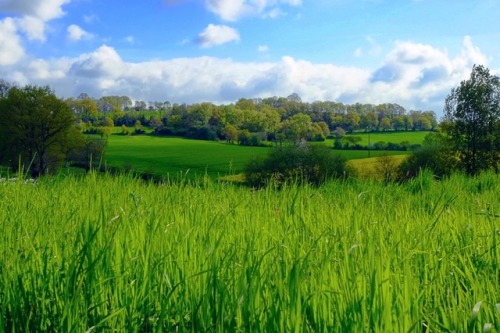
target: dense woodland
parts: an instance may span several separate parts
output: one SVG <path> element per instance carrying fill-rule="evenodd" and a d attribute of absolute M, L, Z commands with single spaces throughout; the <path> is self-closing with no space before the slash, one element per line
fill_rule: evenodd
<path fill-rule="evenodd" d="M 85 131 L 90 132 L 94 131 L 106 134 L 106 127 L 121 126 L 123 134 L 142 133 L 145 127 L 151 127 L 157 135 L 174 135 L 207 140 L 221 139 L 246 145 L 258 145 L 263 141 L 295 141 L 301 139 L 312 141 L 321 141 L 331 135 L 337 136 L 356 131 L 401 131 L 432 130 L 437 127 L 436 114 L 431 111 L 408 110 L 397 104 L 358 104 L 348 105 L 337 102 L 321 101 L 311 103 L 303 102 L 296 93 L 286 97 L 274 97 L 262 99 L 240 99 L 235 104 L 217 105 L 212 103 L 184 104 L 172 104 L 168 102 L 156 102 L 132 101 L 128 96 L 107 96 L 96 99 L 82 93 L 78 98 L 71 98 L 66 100 L 71 109 L 79 116 Z M 135 128 L 130 133 L 130 126 Z"/>

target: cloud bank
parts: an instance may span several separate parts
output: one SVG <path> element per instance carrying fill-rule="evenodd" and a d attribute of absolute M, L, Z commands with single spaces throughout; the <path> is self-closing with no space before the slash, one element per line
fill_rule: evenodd
<path fill-rule="evenodd" d="M 240 62 L 229 59 L 209 57 L 182 58 L 134 63 L 125 61 L 114 48 L 104 45 L 94 51 L 75 58 L 65 58 L 49 60 L 29 59 L 25 57 L 21 66 L 15 65 L 12 59 L 20 56 L 1 57 L 0 76 L 8 80 L 25 83 L 48 84 L 62 97 L 76 96 L 83 92 L 95 97 L 106 95 L 127 95 L 136 100 L 187 103 L 206 101 L 217 103 L 231 103 L 242 97 L 251 98 L 277 96 L 287 96 L 296 91 L 304 101 L 333 100 L 345 103 L 397 103 L 409 109 L 433 110 L 440 113 L 446 96 L 460 81 L 469 77 L 473 64 L 487 64 L 487 59 L 473 43 L 470 37 L 465 36 L 459 53 L 451 56 L 445 51 L 429 45 L 402 41 L 395 42 L 392 49 L 386 56 L 382 65 L 373 69 L 337 66 L 333 64 L 318 64 L 286 56 L 275 62 Z M 9 23 L 3 22 L 0 29 L 9 33 Z M 21 49 L 15 52 L 22 54 Z"/>

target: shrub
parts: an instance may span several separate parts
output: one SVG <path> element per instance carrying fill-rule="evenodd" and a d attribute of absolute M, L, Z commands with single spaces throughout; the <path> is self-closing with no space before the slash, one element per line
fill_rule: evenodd
<path fill-rule="evenodd" d="M 349 167 L 345 158 L 339 155 L 333 154 L 329 148 L 323 145 L 314 145 L 300 144 L 302 145 L 277 147 L 272 150 L 267 157 L 260 157 L 252 160 L 245 166 L 245 177 L 248 184 L 255 187 L 263 186 L 272 183 L 278 186 L 295 181 L 299 183 L 309 183 L 318 185 L 328 180 L 348 177 L 353 174 L 353 170 Z"/>
<path fill-rule="evenodd" d="M 457 167 L 457 160 L 446 144 L 446 139 L 441 133 L 431 133 L 425 137 L 422 147 L 417 149 L 405 160 L 400 165 L 398 174 L 399 174 L 398 178 L 402 180 L 416 177 L 421 171 L 425 169 L 432 173 L 436 177 L 441 178 L 450 175 Z"/>

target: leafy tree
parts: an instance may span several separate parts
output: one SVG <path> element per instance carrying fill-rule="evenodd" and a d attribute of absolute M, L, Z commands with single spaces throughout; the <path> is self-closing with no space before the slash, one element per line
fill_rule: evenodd
<path fill-rule="evenodd" d="M 391 130 L 392 128 L 391 122 L 389 118 L 387 117 L 383 117 L 380 122 L 380 126 L 383 130 L 384 131 Z"/>
<path fill-rule="evenodd" d="M 82 121 L 87 122 L 93 122 L 97 117 L 99 111 L 97 105 L 95 101 L 81 94 L 78 99 L 69 98 L 65 101 L 71 109 Z"/>
<path fill-rule="evenodd" d="M 282 123 L 283 129 L 282 129 L 288 140 L 296 142 L 302 141 L 300 140 L 304 139 L 308 139 L 312 131 L 312 124 L 310 116 L 306 114 L 299 113 L 294 115 L 289 119 Z"/>
<path fill-rule="evenodd" d="M 152 116 L 149 121 L 149 124 L 148 124 L 152 129 L 156 131 L 163 126 L 163 123 L 159 116 Z"/>
<path fill-rule="evenodd" d="M 452 147 L 459 155 L 461 165 L 467 174 L 473 175 L 487 169 L 494 168 L 498 173 L 500 146 L 500 81 L 499 77 L 491 75 L 488 69 L 480 65 L 474 65 L 469 79 L 461 82 L 459 87 L 452 89 L 451 93 L 447 98 L 445 104 L 445 122 L 444 131 L 450 135 Z"/>
<path fill-rule="evenodd" d="M 144 134 L 145 132 L 144 128 L 143 128 L 142 124 L 138 119 L 134 125 L 134 134 Z"/>
<path fill-rule="evenodd" d="M 230 124 L 228 124 L 223 128 L 222 133 L 222 134 L 228 143 L 233 143 L 236 139 L 238 136 L 238 131 L 236 127 Z"/>
<path fill-rule="evenodd" d="M 71 136 L 81 135 L 80 131 L 75 131 L 75 119 L 73 113 L 65 102 L 57 98 L 49 87 L 27 86 L 23 88 L 12 87 L 4 98 L 0 99 L 0 160 L 4 163 L 10 163 L 12 167 L 17 168 L 19 161 L 23 167 L 30 169 L 32 176 L 37 176 L 49 170 L 53 171 L 57 165 L 69 150 L 72 143 Z"/>
<path fill-rule="evenodd" d="M 106 127 L 110 127 L 110 128 L 114 127 L 114 122 L 112 118 L 110 117 L 104 117 L 102 120 L 102 126 Z"/>
<path fill-rule="evenodd" d="M 405 126 L 405 124 L 403 116 L 397 116 L 392 119 L 392 128 L 393 126 L 394 130 L 399 131 L 403 130 Z"/>
<path fill-rule="evenodd" d="M 344 125 L 347 129 L 347 131 L 352 133 L 353 131 L 359 127 L 360 122 L 361 118 L 359 114 L 352 110 L 349 110 L 347 114 L 343 117 L 343 121 Z"/>
<path fill-rule="evenodd" d="M 360 147 L 360 143 L 362 140 L 362 138 L 358 136 L 350 135 L 346 136 L 344 138 L 345 143 L 344 148 L 347 148 L 345 149 Z"/>
<path fill-rule="evenodd" d="M 413 128 L 413 120 L 410 116 L 406 115 L 403 116 L 404 125 L 404 129 L 407 131 Z"/>
<path fill-rule="evenodd" d="M 238 134 L 238 143 L 241 145 L 246 145 L 246 146 L 250 145 L 251 139 L 251 134 L 248 130 L 244 129 L 245 130 L 241 130 Z"/>
<path fill-rule="evenodd" d="M 340 127 L 338 127 L 333 131 L 334 139 L 334 148 L 337 149 L 341 149 L 342 147 L 342 139 L 345 137 L 346 133 L 344 129 Z"/>

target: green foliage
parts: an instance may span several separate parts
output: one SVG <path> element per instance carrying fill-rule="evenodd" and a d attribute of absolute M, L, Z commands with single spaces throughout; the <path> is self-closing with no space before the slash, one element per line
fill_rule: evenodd
<path fill-rule="evenodd" d="M 495 333 L 500 329 L 500 291 L 498 287 L 500 252 L 498 228 L 500 209 L 498 198 L 500 177 L 493 173 L 484 173 L 474 178 L 454 175 L 439 182 L 425 174 L 403 185 L 365 182 L 329 182 L 319 187 L 291 185 L 281 192 L 271 188 L 255 191 L 244 187 L 207 181 L 201 184 L 173 183 L 158 186 L 123 175 L 113 176 L 90 173 L 83 176 L 43 177 L 34 182 L 4 180 L 0 187 L 0 331 L 11 332 L 453 332 L 481 332 L 485 326 Z"/>
<path fill-rule="evenodd" d="M 346 178 L 352 175 L 353 170 L 348 167 L 346 159 L 340 155 L 334 155 L 329 148 L 324 145 L 314 145 L 301 144 L 274 148 L 266 158 L 259 157 L 252 160 L 247 164 L 244 171 L 246 180 L 249 185 L 256 187 L 272 184 L 280 186 L 291 182 L 319 184 L 331 179 Z"/>
<path fill-rule="evenodd" d="M 399 165 L 399 179 L 410 179 L 415 177 L 424 169 L 429 171 L 439 178 L 447 176 L 457 169 L 457 160 L 453 152 L 450 148 L 449 139 L 445 137 L 442 133 L 436 132 L 427 135 L 422 145 L 422 147 L 416 150 L 405 160 Z"/>
<path fill-rule="evenodd" d="M 89 137 L 85 137 L 83 141 L 76 148 L 71 150 L 68 154 L 67 159 L 71 164 L 73 166 L 83 168 L 86 170 L 90 170 L 92 168 L 96 168 L 103 164 L 103 157 L 106 145 L 106 140 Z"/>
<path fill-rule="evenodd" d="M 397 161 L 389 155 L 385 154 L 377 157 L 377 162 L 375 166 L 375 171 L 379 178 L 386 184 L 393 182 L 397 176 Z"/>
<path fill-rule="evenodd" d="M 4 98 L 0 99 L 0 162 L 8 164 L 15 169 L 20 166 L 29 171 L 34 177 L 47 172 L 54 172 L 64 159 L 67 152 L 74 141 L 70 136 L 81 136 L 80 132 L 75 130 L 75 120 L 72 112 L 66 103 L 56 97 L 49 87 L 27 86 L 23 88 L 12 87 Z"/>
<path fill-rule="evenodd" d="M 450 143 L 459 156 L 462 169 L 468 174 L 473 175 L 488 169 L 495 169 L 498 173 L 500 160 L 500 78 L 490 74 L 488 68 L 478 65 L 473 67 L 470 79 L 461 82 L 460 86 L 452 90 L 451 94 L 447 97 L 445 107 L 445 124 L 444 129 L 452 138 Z"/>

